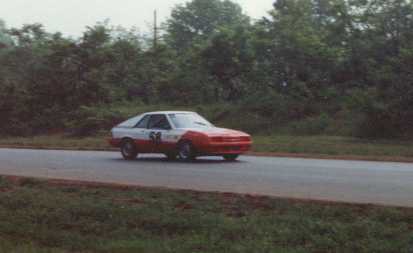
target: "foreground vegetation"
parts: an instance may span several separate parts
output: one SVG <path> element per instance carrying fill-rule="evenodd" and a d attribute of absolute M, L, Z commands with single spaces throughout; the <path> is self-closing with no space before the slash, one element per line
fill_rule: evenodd
<path fill-rule="evenodd" d="M 0 177 L 0 252 L 32 252 L 125 252 L 263 252 L 411 252 L 413 245 L 413 210 L 400 208 L 342 204 L 309 202 L 242 195 L 159 190 L 155 189 L 124 187 L 82 186 L 76 183 L 60 182 L 48 182 L 29 179 L 14 179 Z"/>

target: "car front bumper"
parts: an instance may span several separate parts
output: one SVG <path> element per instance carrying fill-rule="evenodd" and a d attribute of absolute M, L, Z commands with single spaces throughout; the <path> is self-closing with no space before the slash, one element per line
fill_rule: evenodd
<path fill-rule="evenodd" d="M 217 155 L 236 154 L 242 154 L 247 152 L 251 150 L 252 142 L 220 142 L 218 143 L 211 143 L 197 147 L 197 151 L 202 155 Z"/>

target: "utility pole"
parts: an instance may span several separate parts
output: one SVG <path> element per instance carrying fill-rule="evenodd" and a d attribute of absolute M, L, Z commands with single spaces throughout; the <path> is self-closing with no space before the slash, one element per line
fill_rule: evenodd
<path fill-rule="evenodd" d="M 157 10 L 155 10 L 154 13 L 154 33 L 153 48 L 155 49 L 157 48 L 158 40 L 158 33 L 157 18 Z"/>

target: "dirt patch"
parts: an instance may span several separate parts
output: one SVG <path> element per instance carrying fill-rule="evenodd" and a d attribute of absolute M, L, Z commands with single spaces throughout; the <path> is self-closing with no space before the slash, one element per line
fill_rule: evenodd
<path fill-rule="evenodd" d="M 185 203 L 181 203 L 177 205 L 176 204 L 175 208 L 181 210 L 189 210 L 193 209 L 193 206 L 191 204 Z"/>
<path fill-rule="evenodd" d="M 101 188 L 120 191 L 128 191 L 132 190 L 150 192 L 157 192 L 161 191 L 168 192 L 173 191 L 173 192 L 190 194 L 199 200 L 204 199 L 201 197 L 213 194 L 218 196 L 221 200 L 223 204 L 230 205 L 234 203 L 238 199 L 249 199 L 250 203 L 258 206 L 262 204 L 265 208 L 265 202 L 273 200 L 281 200 L 286 201 L 291 204 L 316 204 L 333 206 L 356 207 L 360 210 L 367 208 L 378 207 L 382 207 L 386 205 L 374 204 L 363 204 L 346 202 L 323 200 L 318 200 L 295 198 L 276 197 L 256 194 L 242 194 L 226 192 L 206 191 L 186 190 L 166 188 L 167 187 L 148 187 L 116 183 L 106 183 L 86 181 L 70 180 L 61 179 L 39 178 L 35 179 L 28 177 L 1 175 L 0 176 L 7 180 L 12 184 L 18 186 L 27 180 L 44 182 L 47 186 L 64 187 L 77 187 L 89 189 L 94 189 Z M 413 208 L 398 206 L 393 206 L 401 209 L 412 210 Z"/>
<path fill-rule="evenodd" d="M 113 202 L 118 203 L 137 204 L 143 204 L 147 203 L 142 199 L 136 198 L 128 198 L 126 199 L 113 199 Z"/>

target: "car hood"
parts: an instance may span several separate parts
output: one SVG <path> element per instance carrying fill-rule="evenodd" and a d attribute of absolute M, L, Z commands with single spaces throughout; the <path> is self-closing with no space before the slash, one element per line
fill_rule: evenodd
<path fill-rule="evenodd" d="M 203 129 L 197 128 L 185 128 L 185 130 L 189 131 L 196 132 L 208 135 L 209 137 L 218 136 L 239 136 L 237 137 L 244 136 L 249 136 L 248 134 L 241 131 L 223 128 L 213 127 L 209 127 L 211 128 L 201 128 Z"/>

